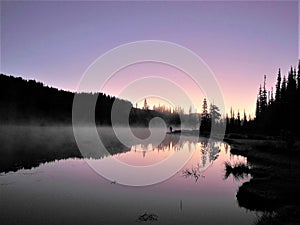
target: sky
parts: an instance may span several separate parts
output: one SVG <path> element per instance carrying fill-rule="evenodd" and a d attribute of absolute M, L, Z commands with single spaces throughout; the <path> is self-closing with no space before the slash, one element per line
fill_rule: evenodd
<path fill-rule="evenodd" d="M 196 53 L 209 67 L 214 74 L 221 89 L 224 99 L 227 113 L 231 108 L 253 114 L 255 110 L 255 103 L 258 87 L 263 81 L 263 76 L 267 75 L 267 88 L 275 85 L 277 73 L 279 66 L 285 75 L 291 65 L 296 66 L 299 55 L 299 22 L 298 14 L 299 8 L 297 1 L 239 1 L 145 2 L 109 2 L 95 1 L 91 2 L 79 1 L 41 1 L 1 1 L 1 73 L 22 77 L 26 79 L 35 79 L 48 85 L 67 90 L 75 91 L 86 69 L 100 56 L 106 52 L 120 45 L 136 41 L 147 40 L 160 40 L 172 42 L 185 47 Z M 183 74 L 167 66 L 149 65 L 139 65 L 133 70 L 134 65 L 121 71 L 111 84 L 104 89 L 108 94 L 117 95 L 129 79 L 138 79 L 138 77 L 155 75 L 162 72 L 166 78 L 173 79 L 191 93 L 193 103 L 199 112 L 204 95 L 199 91 L 185 83 Z"/>

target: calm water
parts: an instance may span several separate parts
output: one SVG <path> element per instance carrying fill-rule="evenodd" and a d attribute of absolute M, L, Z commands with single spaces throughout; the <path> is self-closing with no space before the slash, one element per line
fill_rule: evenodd
<path fill-rule="evenodd" d="M 225 168 L 224 161 L 238 162 L 236 161 L 246 162 L 245 158 L 230 155 L 230 146 L 223 142 L 207 143 L 207 139 L 203 138 L 182 137 L 180 141 L 173 135 L 168 135 L 161 145 L 154 147 L 150 142 L 146 144 L 136 144 L 124 151 L 97 159 L 68 158 L 44 163 L 32 169 L 21 169 L 14 172 L 0 173 L 0 206 L 1 210 L 0 217 L 1 224 L 80 224 L 84 225 L 95 224 L 148 224 L 149 222 L 138 222 L 138 217 L 145 212 L 158 214 L 158 221 L 151 222 L 151 224 L 192 224 L 235 225 L 252 224 L 256 217 L 254 213 L 239 207 L 235 196 L 238 188 L 244 180 L 237 181 L 231 176 L 224 181 Z M 102 177 L 91 168 L 88 164 L 99 165 L 104 164 L 112 157 L 126 164 L 141 167 L 161 162 L 173 154 L 179 154 L 183 152 L 192 155 L 189 161 L 169 179 L 154 185 L 135 187 L 118 184 Z M 198 179 L 193 176 L 189 176 L 186 172 L 192 170 L 196 171 Z M 66 145 L 54 145 L 59 148 Z"/>

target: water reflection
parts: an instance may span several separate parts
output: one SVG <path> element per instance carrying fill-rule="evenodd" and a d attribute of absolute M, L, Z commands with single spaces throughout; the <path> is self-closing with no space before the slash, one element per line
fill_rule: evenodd
<path fill-rule="evenodd" d="M 130 148 L 118 149 L 111 147 L 113 154 L 99 158 L 84 159 L 80 158 L 71 158 L 49 162 L 32 169 L 21 169 L 16 172 L 2 173 L 0 177 L 1 191 L 0 220 L 7 224 L 76 224 L 80 225 L 91 224 L 140 224 L 139 217 L 147 212 L 147 215 L 157 215 L 158 221 L 152 223 L 167 224 L 212 224 L 251 225 L 256 217 L 253 213 L 239 207 L 235 199 L 236 191 L 241 182 L 231 179 L 224 180 L 224 161 L 229 161 L 232 165 L 239 162 L 246 162 L 245 158 L 230 155 L 230 148 L 225 142 L 209 142 L 204 138 L 185 137 L 180 139 L 175 135 L 168 135 L 161 144 L 155 147 L 150 143 L 142 145 L 138 143 L 133 144 Z M 154 185 L 142 187 L 133 187 L 120 185 L 117 181 L 109 181 L 95 173 L 88 165 L 87 160 L 100 164 L 112 157 L 130 165 L 145 166 L 162 161 L 172 154 L 178 155 L 185 151 L 193 154 L 189 161 L 173 176 L 169 179 Z M 183 176 L 184 171 L 193 169 L 198 177 L 197 182 L 192 178 Z M 51 153 L 59 150 L 44 146 Z M 49 143 L 50 147 L 55 147 L 54 143 Z M 59 144 L 60 149 L 64 146 Z"/>
<path fill-rule="evenodd" d="M 227 162 L 224 162 L 225 168 L 225 172 L 224 179 L 228 179 L 229 176 L 232 175 L 234 179 L 238 181 L 243 180 L 249 177 L 250 173 L 251 173 L 251 169 L 246 163 L 240 162 L 233 164 L 232 165 L 229 161 L 225 161 Z"/>
<path fill-rule="evenodd" d="M 137 166 L 145 166 L 154 164 L 166 159 L 172 154 L 181 151 L 185 150 L 188 152 L 193 153 L 197 150 L 200 154 L 199 160 L 196 165 L 198 172 L 204 171 L 212 162 L 218 158 L 221 150 L 221 144 L 217 141 L 213 141 L 209 142 L 206 138 L 185 137 L 180 139 L 178 135 L 172 135 L 168 134 L 162 142 L 156 147 L 155 147 L 150 143 L 133 145 L 128 152 L 117 153 L 114 157 L 119 160 L 130 165 Z M 228 148 L 227 143 L 225 148 Z"/>
<path fill-rule="evenodd" d="M 42 163 L 63 159 L 72 158 L 82 158 L 82 155 L 78 148 L 73 135 L 73 131 L 71 126 L 53 126 L 49 127 L 31 126 L 0 126 L 0 141 L 1 145 L 0 158 L 0 172 L 16 171 L 23 168 L 28 169 L 39 166 Z M 88 157 L 95 158 L 101 158 L 122 152 L 130 151 L 131 148 L 126 146 L 119 142 L 110 128 L 104 128 L 106 132 L 101 132 L 100 137 L 106 149 L 100 152 L 92 152 Z M 90 134 L 88 126 L 86 129 L 86 135 Z M 90 146 L 93 146 L 93 143 L 86 143 Z"/>

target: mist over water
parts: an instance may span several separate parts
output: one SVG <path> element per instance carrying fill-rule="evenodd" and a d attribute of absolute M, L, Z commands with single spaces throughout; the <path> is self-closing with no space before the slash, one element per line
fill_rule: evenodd
<path fill-rule="evenodd" d="M 139 216 L 145 212 L 157 214 L 159 220 L 152 223 L 157 224 L 250 224 L 257 217 L 252 213 L 238 207 L 235 197 L 237 188 L 241 185 L 242 181 L 236 181 L 232 176 L 224 181 L 224 161 L 237 162 L 245 162 L 245 158 L 230 155 L 230 146 L 223 142 L 208 142 L 207 138 L 183 137 L 179 138 L 179 135 L 167 135 L 160 145 L 156 146 L 151 143 L 132 143 L 132 146 L 125 146 L 117 140 L 110 128 L 99 128 L 99 134 L 110 154 L 99 154 L 83 159 L 73 137 L 72 127 L 66 126 L 41 127 L 36 126 L 2 126 L 0 131 L 2 147 L 1 152 L 1 172 L 0 177 L 1 199 L 1 212 L 0 220 L 10 224 L 140 224 Z M 123 163 L 137 167 L 150 165 L 161 162 L 173 154 L 178 154 L 183 151 L 192 153 L 191 159 L 168 180 L 149 186 L 135 187 L 120 185 L 117 180 L 107 180 L 90 168 L 90 163 L 96 164 L 103 164 L 112 157 Z M 146 138 L 150 135 L 148 129 L 142 128 L 132 128 L 133 133 L 141 138 Z M 198 177 L 188 176 L 185 171 L 195 170 Z M 86 129 L 88 134 L 89 126 L 81 129 Z"/>

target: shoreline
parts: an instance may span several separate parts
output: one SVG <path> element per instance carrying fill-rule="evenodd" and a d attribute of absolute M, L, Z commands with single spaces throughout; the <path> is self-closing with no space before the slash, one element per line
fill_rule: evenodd
<path fill-rule="evenodd" d="M 288 148 L 286 142 L 278 140 L 267 140 L 241 139 L 225 138 L 224 141 L 231 145 L 231 154 L 244 156 L 247 157 L 248 166 L 250 166 L 250 173 L 252 177 L 249 181 L 243 183 L 239 188 L 236 196 L 239 206 L 252 210 L 260 211 L 264 212 L 263 216 L 255 223 L 256 225 L 273 224 L 300 224 L 300 202 L 297 195 L 298 195 L 300 188 L 300 183 L 299 179 L 300 173 L 300 139 L 297 140 L 293 148 Z"/>

